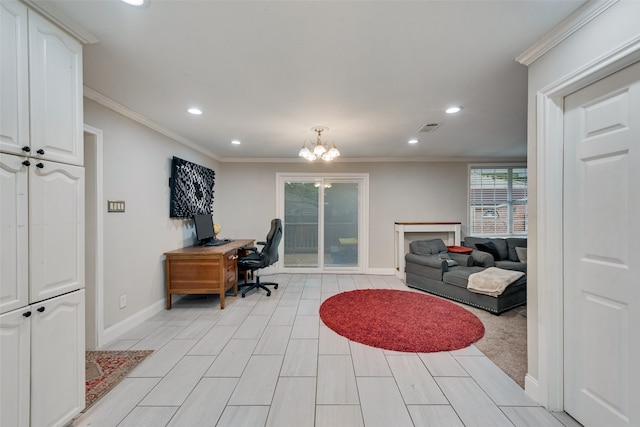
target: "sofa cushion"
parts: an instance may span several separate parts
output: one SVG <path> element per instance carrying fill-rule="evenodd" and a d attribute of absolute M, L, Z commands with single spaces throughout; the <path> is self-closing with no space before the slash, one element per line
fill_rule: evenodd
<path fill-rule="evenodd" d="M 470 247 L 474 249 L 481 250 L 481 249 L 477 247 L 477 244 L 480 243 L 492 242 L 496 247 L 498 251 L 499 257 L 495 259 L 496 261 L 501 260 L 508 259 L 509 255 L 508 254 L 507 240 L 503 238 L 491 238 L 473 237 L 467 236 L 469 237 L 465 237 L 464 246 Z"/>
<path fill-rule="evenodd" d="M 495 267 L 496 267 L 508 270 L 512 270 L 516 271 L 527 272 L 527 264 L 516 261 L 504 260 L 502 261 L 498 261 L 495 263 Z"/>
<path fill-rule="evenodd" d="M 515 249 L 519 262 L 526 264 L 527 262 L 527 248 L 525 247 L 516 247 Z"/>
<path fill-rule="evenodd" d="M 410 252 L 415 254 L 422 255 L 429 255 L 441 253 L 447 253 L 447 248 L 442 239 L 433 239 L 431 240 L 418 240 L 410 242 Z"/>
<path fill-rule="evenodd" d="M 511 237 L 506 239 L 508 250 L 508 259 L 512 261 L 518 261 L 520 260 L 516 252 L 516 247 L 525 248 L 527 247 L 527 238 L 515 238 Z"/>
<path fill-rule="evenodd" d="M 479 272 L 484 270 L 484 267 L 460 267 L 454 268 L 450 270 L 444 274 L 442 279 L 444 283 L 466 289 L 467 288 L 468 278 L 470 274 Z"/>
<path fill-rule="evenodd" d="M 446 284 L 462 288 L 467 289 L 468 279 L 471 274 L 486 270 L 482 267 L 456 267 L 445 273 L 442 278 L 442 281 Z M 509 285 L 502 295 L 507 295 L 517 290 L 521 285 L 526 285 L 527 279 L 526 275 L 520 278 L 513 283 Z"/>
<path fill-rule="evenodd" d="M 495 261 L 499 261 L 501 259 L 500 254 L 496 246 L 493 242 L 487 242 L 485 243 L 478 243 L 476 244 L 477 248 L 481 251 L 486 252 L 492 255 Z"/>

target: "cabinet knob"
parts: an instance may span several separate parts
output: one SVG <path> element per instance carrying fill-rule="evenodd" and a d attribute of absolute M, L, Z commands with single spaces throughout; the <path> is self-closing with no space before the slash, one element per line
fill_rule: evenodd
<path fill-rule="evenodd" d="M 44 155 L 45 153 L 46 152 L 42 149 L 38 149 L 36 152 L 38 153 L 36 154 Z"/>
<path fill-rule="evenodd" d="M 44 164 L 40 162 L 36 164 L 36 168 L 37 167 L 41 169 L 44 168 Z"/>
<path fill-rule="evenodd" d="M 24 160 L 22 163 L 22 165 L 27 166 L 27 167 L 31 165 L 30 161 L 28 160 Z"/>
<path fill-rule="evenodd" d="M 27 318 L 31 316 L 32 313 L 30 311 L 26 311 L 28 312 L 23 313 L 23 316 Z"/>
<path fill-rule="evenodd" d="M 45 307 L 43 306 L 40 307 L 36 310 L 41 313 L 45 311 Z"/>
<path fill-rule="evenodd" d="M 22 151 L 26 152 L 30 152 L 31 150 L 29 146 L 23 146 L 22 149 Z"/>

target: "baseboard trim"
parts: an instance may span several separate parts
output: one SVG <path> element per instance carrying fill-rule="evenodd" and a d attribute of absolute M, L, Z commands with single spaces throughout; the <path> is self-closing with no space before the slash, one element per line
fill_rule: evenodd
<path fill-rule="evenodd" d="M 102 337 L 104 342 L 98 343 L 101 348 L 116 340 L 121 336 L 165 309 L 165 300 L 164 298 L 120 322 L 104 330 Z"/>
<path fill-rule="evenodd" d="M 366 274 L 376 275 L 380 275 L 391 276 L 395 274 L 395 269 L 393 268 L 371 268 L 367 269 Z"/>
<path fill-rule="evenodd" d="M 525 394 L 535 402 L 540 403 L 539 389 L 539 385 L 538 380 L 527 373 L 525 377 Z"/>

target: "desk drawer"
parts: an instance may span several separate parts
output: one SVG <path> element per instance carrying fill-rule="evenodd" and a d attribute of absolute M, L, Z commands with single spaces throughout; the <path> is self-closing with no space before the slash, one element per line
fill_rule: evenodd
<path fill-rule="evenodd" d="M 220 277 L 215 273 L 221 269 L 221 264 L 220 260 L 199 260 L 175 259 L 171 261 L 170 272 L 171 288 L 175 290 L 178 289 L 207 289 L 220 285 Z"/>
<path fill-rule="evenodd" d="M 235 250 L 225 253 L 224 260 L 224 272 L 225 290 L 233 286 L 237 283 L 237 259 L 238 257 Z"/>

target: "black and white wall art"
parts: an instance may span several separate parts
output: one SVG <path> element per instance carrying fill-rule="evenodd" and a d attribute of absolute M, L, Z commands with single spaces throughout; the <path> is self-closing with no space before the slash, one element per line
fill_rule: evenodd
<path fill-rule="evenodd" d="M 170 217 L 175 218 L 190 218 L 195 214 L 212 213 L 214 192 L 215 171 L 205 167 L 179 158 L 174 156 L 172 162 L 170 184 L 171 193 L 170 196 Z"/>

